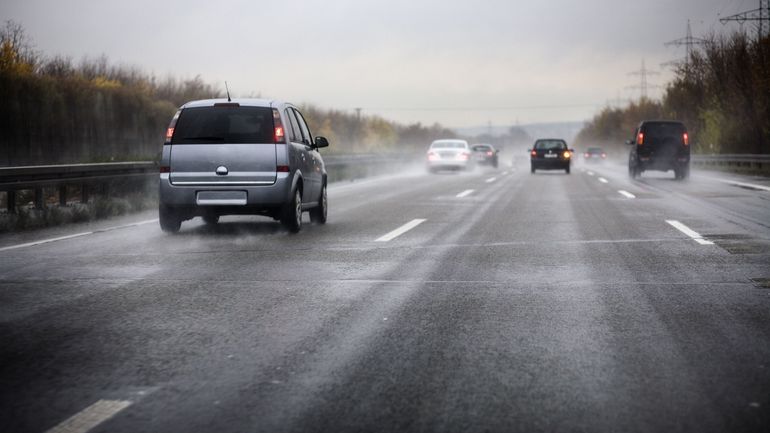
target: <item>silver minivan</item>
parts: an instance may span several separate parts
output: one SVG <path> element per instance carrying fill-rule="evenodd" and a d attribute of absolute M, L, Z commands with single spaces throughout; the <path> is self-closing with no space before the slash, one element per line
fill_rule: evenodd
<path fill-rule="evenodd" d="M 183 105 L 174 116 L 167 130 L 160 165 L 159 220 L 162 231 L 178 232 L 183 221 L 200 215 L 207 224 L 216 224 L 222 215 L 243 214 L 267 215 L 281 221 L 291 232 L 298 232 L 302 224 L 302 212 L 309 211 L 312 222 L 325 223 L 327 216 L 327 174 L 323 160 L 318 149 L 329 146 L 325 137 L 313 137 L 305 119 L 297 108 L 291 104 L 272 100 L 254 99 L 214 99 L 189 102 Z"/>

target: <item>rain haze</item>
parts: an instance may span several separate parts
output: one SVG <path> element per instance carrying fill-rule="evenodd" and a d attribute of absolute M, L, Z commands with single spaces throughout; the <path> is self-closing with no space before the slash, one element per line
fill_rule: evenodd
<path fill-rule="evenodd" d="M 20 23 L 43 55 L 67 55 L 75 60 L 104 54 L 114 63 L 135 66 L 158 76 L 200 77 L 211 83 L 229 82 L 235 96 L 259 95 L 351 111 L 361 107 L 364 114 L 375 114 L 403 123 L 440 123 L 451 128 L 481 125 L 586 120 L 610 100 L 638 97 L 638 90 L 628 89 L 638 80 L 627 73 L 639 69 L 644 58 L 648 68 L 662 72 L 650 82 L 663 85 L 672 74 L 658 65 L 684 55 L 682 48 L 665 48 L 663 43 L 683 36 L 688 18 L 696 34 L 724 31 L 717 18 L 752 7 L 754 2 L 705 0 L 623 2 L 608 0 L 529 2 L 491 1 L 464 2 L 430 1 L 355 1 L 351 0 L 255 2 L 249 1 L 76 1 L 14 0 L 4 2 L 0 16 Z M 651 89 L 651 96 L 659 95 L 660 89 Z"/>

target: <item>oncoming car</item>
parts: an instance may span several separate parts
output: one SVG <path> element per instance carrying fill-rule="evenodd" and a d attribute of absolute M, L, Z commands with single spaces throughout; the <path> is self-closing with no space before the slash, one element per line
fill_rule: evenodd
<path fill-rule="evenodd" d="M 568 147 L 565 141 L 560 139 L 540 139 L 535 142 L 533 147 L 530 151 L 531 173 L 535 173 L 539 169 L 552 170 L 556 169 L 563 170 L 568 174 L 570 173 L 570 168 L 572 152 Z"/>
<path fill-rule="evenodd" d="M 293 105 L 279 101 L 256 99 L 215 99 L 189 102 L 181 107 L 170 123 L 163 148 L 160 165 L 159 220 L 162 231 L 177 232 L 183 221 L 200 215 L 207 224 L 216 224 L 222 214 L 253 214 L 269 216 L 281 221 L 292 233 L 299 231 L 302 224 L 302 212 L 309 211 L 312 222 L 325 223 L 327 216 L 327 174 L 323 160 L 318 149 L 329 146 L 325 137 L 313 137 L 302 114 Z"/>
<path fill-rule="evenodd" d="M 454 139 L 442 139 L 433 141 L 427 153 L 427 167 L 430 172 L 435 172 L 439 170 L 467 170 L 471 168 L 471 151 L 468 142 L 464 140 Z"/>

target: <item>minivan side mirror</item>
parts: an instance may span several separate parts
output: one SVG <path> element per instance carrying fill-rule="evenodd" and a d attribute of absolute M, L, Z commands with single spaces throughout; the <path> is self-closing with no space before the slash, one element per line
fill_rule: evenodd
<path fill-rule="evenodd" d="M 318 148 L 322 148 L 327 147 L 329 146 L 329 142 L 326 138 L 321 136 L 317 136 L 316 138 L 315 136 L 315 147 Z"/>

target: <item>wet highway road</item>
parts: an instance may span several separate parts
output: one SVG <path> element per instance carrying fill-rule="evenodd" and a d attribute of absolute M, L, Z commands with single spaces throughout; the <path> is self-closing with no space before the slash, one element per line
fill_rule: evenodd
<path fill-rule="evenodd" d="M 307 225 L 295 236 L 265 217 L 224 217 L 218 226 L 209 229 L 198 219 L 183 223 L 180 235 L 161 234 L 153 212 L 92 224 L 0 237 L 0 432 L 66 432 L 521 431 L 706 431 L 770 431 L 770 290 L 761 286 L 770 276 L 770 191 L 727 183 L 727 179 L 768 188 L 768 180 L 700 171 L 683 184 L 662 173 L 631 181 L 620 165 L 530 174 L 527 166 L 466 174 L 419 174 L 332 185 L 328 225 Z"/>

